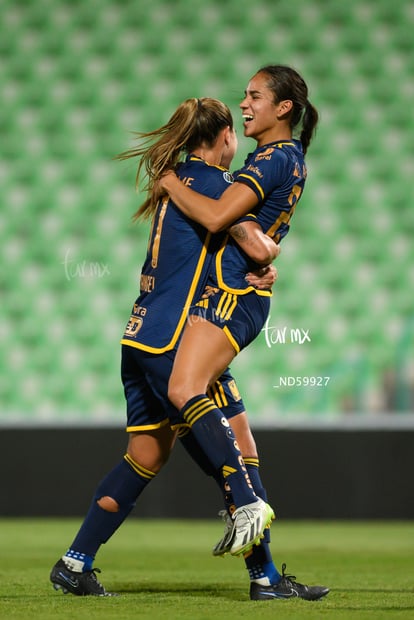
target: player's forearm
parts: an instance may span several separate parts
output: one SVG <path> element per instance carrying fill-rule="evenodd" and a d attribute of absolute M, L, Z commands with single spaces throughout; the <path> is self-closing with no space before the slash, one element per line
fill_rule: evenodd
<path fill-rule="evenodd" d="M 229 229 L 229 233 L 243 251 L 254 261 L 260 265 L 267 265 L 273 261 L 280 254 L 280 246 L 276 245 L 274 241 L 268 236 L 264 234 L 260 226 L 254 222 L 244 222 L 234 225 Z"/>
<path fill-rule="evenodd" d="M 236 220 L 247 213 L 255 204 L 256 198 L 254 194 L 248 195 L 246 200 L 246 187 L 235 188 L 235 184 L 229 187 L 218 200 L 210 198 L 198 193 L 186 186 L 172 173 L 168 173 L 162 177 L 159 183 L 166 192 L 181 211 L 190 218 L 207 228 L 210 232 L 215 233 L 225 229 Z"/>
<path fill-rule="evenodd" d="M 172 174 L 168 174 L 163 177 L 161 181 L 163 189 L 167 192 L 171 199 L 182 212 L 191 219 L 199 223 L 212 232 L 216 232 L 216 230 L 211 230 L 211 227 L 215 227 L 215 209 L 217 201 L 196 192 L 183 184 L 179 178 Z"/>

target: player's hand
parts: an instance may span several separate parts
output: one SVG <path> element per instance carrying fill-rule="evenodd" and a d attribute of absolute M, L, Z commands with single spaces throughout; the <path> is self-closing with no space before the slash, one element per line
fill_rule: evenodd
<path fill-rule="evenodd" d="M 160 177 L 154 181 L 151 191 L 155 201 L 156 202 L 168 194 L 168 189 L 164 186 L 164 182 L 168 184 L 168 178 L 170 177 L 176 180 L 178 179 L 174 171 L 173 170 L 169 170 Z"/>
<path fill-rule="evenodd" d="M 258 289 L 263 290 L 270 290 L 276 281 L 278 277 L 278 273 L 276 267 L 271 264 L 249 273 L 248 273 L 245 278 L 248 283 Z"/>
<path fill-rule="evenodd" d="M 155 203 L 156 203 L 162 198 L 167 195 L 167 193 L 161 186 L 159 180 L 155 181 L 154 181 L 151 192 Z"/>
<path fill-rule="evenodd" d="M 174 171 L 173 170 L 169 170 L 163 174 L 163 175 L 158 179 L 157 184 L 161 191 L 162 190 L 164 194 L 169 192 L 168 191 L 169 183 L 172 182 L 177 181 L 178 179 Z"/>

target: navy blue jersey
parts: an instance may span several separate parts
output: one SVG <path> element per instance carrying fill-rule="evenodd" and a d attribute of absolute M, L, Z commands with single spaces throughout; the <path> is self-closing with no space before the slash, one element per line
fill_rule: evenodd
<path fill-rule="evenodd" d="M 161 353 L 174 348 L 184 326 L 188 311 L 194 299 L 198 299 L 204 289 L 211 267 L 213 254 L 217 251 L 222 235 L 212 235 L 203 227 L 185 216 L 169 199 L 165 198 L 159 204 L 153 218 L 146 258 L 141 272 L 140 295 L 136 300 L 121 343 L 154 353 Z M 196 191 L 213 198 L 218 198 L 233 180 L 230 173 L 222 167 L 208 165 L 201 159 L 192 155 L 179 167 L 178 175 L 183 182 Z"/>
<path fill-rule="evenodd" d="M 238 222 L 253 220 L 259 223 L 263 231 L 278 243 L 285 237 L 289 230 L 290 221 L 303 190 L 306 177 L 306 168 L 301 143 L 296 140 L 274 142 L 258 148 L 248 156 L 243 167 L 233 175 L 234 181 L 248 185 L 256 193 L 258 204 L 252 212 L 240 218 Z M 233 293 L 244 294 L 254 290 L 245 280 L 245 273 L 258 267 L 229 236 L 223 243 L 217 254 L 209 284 Z M 257 294 L 270 295 L 269 291 L 256 290 Z"/>

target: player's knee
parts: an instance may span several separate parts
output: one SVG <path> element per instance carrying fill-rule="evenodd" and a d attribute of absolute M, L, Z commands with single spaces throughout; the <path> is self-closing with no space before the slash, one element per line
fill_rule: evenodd
<path fill-rule="evenodd" d="M 108 496 L 104 496 L 97 500 L 97 502 L 98 506 L 104 510 L 108 512 L 114 513 L 119 512 L 120 507 L 117 501 L 112 498 Z"/>
<path fill-rule="evenodd" d="M 156 454 L 151 455 L 151 458 L 146 462 L 141 459 L 140 465 L 149 471 L 154 477 L 159 474 L 159 473 L 163 467 L 167 462 L 169 457 L 169 453 L 165 452 L 161 452 Z"/>
<path fill-rule="evenodd" d="M 173 405 L 179 410 L 182 409 L 194 393 L 190 393 L 190 392 L 183 383 L 173 380 L 169 382 L 168 391 L 168 398 Z"/>

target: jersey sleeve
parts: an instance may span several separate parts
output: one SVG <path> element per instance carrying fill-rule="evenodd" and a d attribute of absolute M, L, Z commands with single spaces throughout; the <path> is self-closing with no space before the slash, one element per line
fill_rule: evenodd
<path fill-rule="evenodd" d="M 225 169 L 220 169 L 214 166 L 209 167 L 203 164 L 196 162 L 190 170 L 194 170 L 194 175 L 192 179 L 191 176 L 188 183 L 187 181 L 187 186 L 197 192 L 214 199 L 218 199 L 225 190 L 232 184 L 233 178 L 231 174 Z M 198 168 L 203 165 L 203 173 L 202 175 L 198 173 Z"/>
<path fill-rule="evenodd" d="M 232 225 L 232 226 L 244 222 L 253 221 L 257 223 L 258 223 L 258 219 L 255 213 L 249 212 L 251 213 L 248 213 L 236 220 Z"/>
<path fill-rule="evenodd" d="M 245 166 L 234 174 L 234 181 L 245 184 L 253 190 L 256 195 L 259 202 L 263 201 L 266 196 L 278 186 L 283 184 L 290 173 L 290 168 L 288 158 L 281 148 L 274 147 L 270 147 L 264 151 L 260 151 L 246 162 Z"/>

